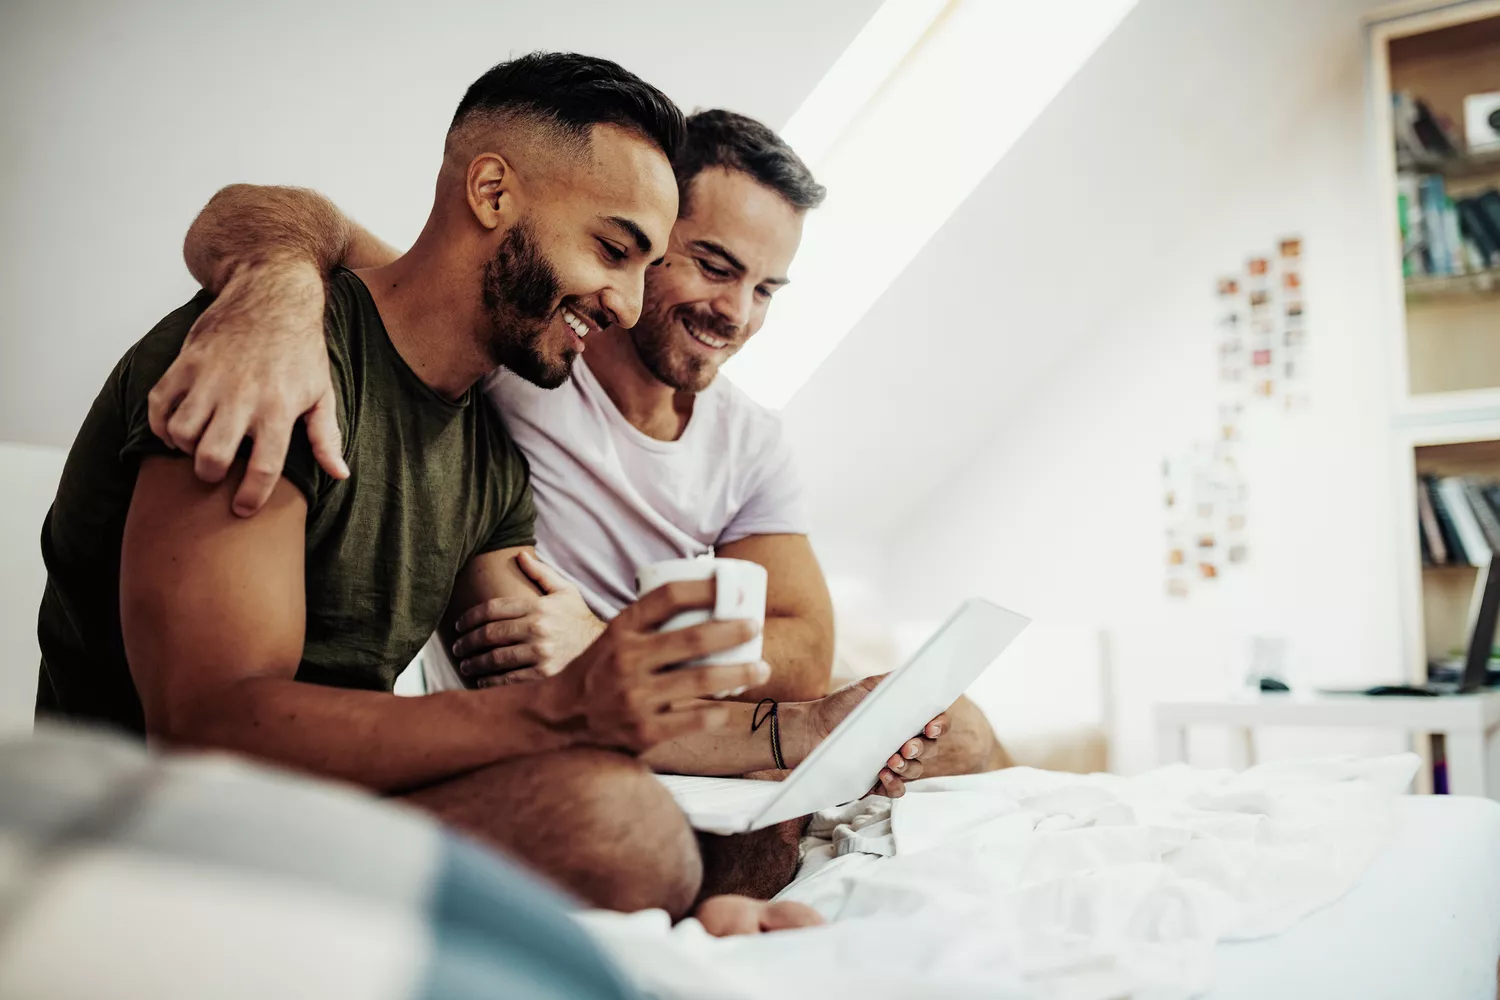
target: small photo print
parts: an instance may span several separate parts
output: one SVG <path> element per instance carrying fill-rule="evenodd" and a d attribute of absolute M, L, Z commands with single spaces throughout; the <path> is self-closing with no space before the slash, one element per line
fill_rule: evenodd
<path fill-rule="evenodd" d="M 1249 298 L 1249 302 L 1252 309 L 1266 306 L 1269 302 L 1269 292 L 1262 290 L 1257 290 L 1250 293 Z"/>
<path fill-rule="evenodd" d="M 1302 241 L 1300 237 L 1289 237 L 1280 241 L 1279 246 L 1279 253 L 1282 258 L 1300 258 L 1302 246 Z"/>
<path fill-rule="evenodd" d="M 1274 394 L 1274 382 L 1271 380 L 1261 380 L 1254 385 L 1253 390 L 1257 395 L 1268 398 Z"/>
<path fill-rule="evenodd" d="M 1270 365 L 1271 361 L 1271 351 L 1267 349 L 1253 351 L 1252 362 L 1257 367 Z"/>
<path fill-rule="evenodd" d="M 1217 567 L 1213 563 L 1201 562 L 1199 566 L 1200 575 L 1205 579 L 1215 579 L 1219 575 Z"/>
<path fill-rule="evenodd" d="M 1300 273 L 1296 271 L 1288 271 L 1283 274 L 1283 287 L 1288 290 L 1298 290 L 1301 286 L 1301 282 Z"/>
<path fill-rule="evenodd" d="M 1232 564 L 1242 564 L 1247 561 L 1248 557 L 1247 545 L 1242 544 L 1237 544 L 1230 547 L 1228 553 L 1228 561 Z"/>
<path fill-rule="evenodd" d="M 1274 332 L 1275 324 L 1270 318 L 1266 317 L 1254 319 L 1252 326 L 1252 332 L 1257 335 L 1264 336 L 1268 336 Z"/>
<path fill-rule="evenodd" d="M 1186 554 L 1182 548 L 1174 548 L 1169 550 L 1167 557 L 1167 562 L 1169 566 L 1182 566 L 1186 564 Z"/>
<path fill-rule="evenodd" d="M 1239 288 L 1237 279 L 1232 277 L 1219 278 L 1217 285 L 1218 294 L 1222 296 L 1231 296 L 1238 293 Z"/>
<path fill-rule="evenodd" d="M 1304 343 L 1305 335 L 1304 331 L 1299 327 L 1288 327 L 1285 332 L 1285 346 L 1290 347 L 1297 347 Z"/>
<path fill-rule="evenodd" d="M 1213 549 L 1216 544 L 1216 538 L 1211 534 L 1204 534 L 1199 536 L 1197 544 L 1200 550 Z"/>
<path fill-rule="evenodd" d="M 1286 304 L 1286 315 L 1289 322 L 1294 318 L 1300 320 L 1303 315 L 1303 305 L 1301 301 L 1293 301 Z"/>
<path fill-rule="evenodd" d="M 1166 590 L 1168 596 L 1178 598 L 1186 598 L 1189 594 L 1189 588 L 1188 581 L 1183 578 L 1172 578 L 1167 581 Z"/>
<path fill-rule="evenodd" d="M 1248 262 L 1247 268 L 1250 275 L 1255 276 L 1263 276 L 1267 274 L 1269 269 L 1269 261 L 1265 258 L 1251 258 Z"/>
<path fill-rule="evenodd" d="M 1245 527 L 1246 519 L 1244 514 L 1235 514 L 1229 516 L 1226 520 L 1226 528 L 1230 531 L 1242 531 Z"/>

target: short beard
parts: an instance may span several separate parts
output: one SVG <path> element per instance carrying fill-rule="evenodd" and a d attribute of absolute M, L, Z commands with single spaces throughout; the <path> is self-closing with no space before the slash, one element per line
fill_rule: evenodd
<path fill-rule="evenodd" d="M 571 347 L 565 349 L 560 359 L 550 361 L 542 351 L 541 344 L 557 306 L 560 283 L 555 270 L 536 248 L 533 229 L 528 219 L 523 219 L 512 226 L 482 272 L 482 299 L 490 321 L 487 349 L 497 367 L 504 367 L 542 388 L 551 389 L 561 386 L 569 377 L 577 352 Z"/>
<path fill-rule="evenodd" d="M 641 361 L 657 380 L 678 391 L 696 393 L 707 389 L 718 373 L 719 365 L 712 364 L 707 358 L 675 350 L 677 316 L 670 310 L 665 313 L 644 314 L 629 332 Z M 733 341 L 738 331 L 713 315 L 689 310 L 686 316 L 696 328 L 711 335 Z"/>

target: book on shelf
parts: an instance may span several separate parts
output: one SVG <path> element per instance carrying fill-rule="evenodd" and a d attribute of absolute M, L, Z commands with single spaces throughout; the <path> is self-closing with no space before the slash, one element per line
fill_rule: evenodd
<path fill-rule="evenodd" d="M 1457 565 L 1461 566 L 1474 565 L 1469 559 L 1463 547 L 1451 514 L 1448 509 L 1446 501 L 1440 491 L 1437 477 L 1428 475 L 1421 477 L 1420 483 L 1432 506 L 1438 525 L 1442 545 L 1448 557 L 1439 565 Z"/>
<path fill-rule="evenodd" d="M 1449 122 L 1434 114 L 1424 101 L 1405 91 L 1393 95 L 1393 116 L 1397 165 L 1397 213 L 1402 245 L 1402 268 L 1404 277 L 1453 276 L 1500 268 L 1500 191 L 1493 187 L 1453 198 L 1441 170 L 1444 164 L 1460 154 Z"/>
<path fill-rule="evenodd" d="M 1392 94 L 1392 114 L 1398 164 L 1431 164 L 1454 156 L 1459 148 L 1452 120 L 1434 113 L 1425 101 L 1408 91 L 1399 91 Z"/>
<path fill-rule="evenodd" d="M 1398 179 L 1398 218 L 1401 228 L 1404 277 L 1449 276 L 1476 273 L 1500 266 L 1500 190 L 1491 188 L 1477 194 L 1455 199 L 1447 193 L 1444 178 L 1438 174 L 1401 174 Z"/>
<path fill-rule="evenodd" d="M 1457 538 L 1469 564 L 1475 566 L 1488 566 L 1493 552 L 1479 521 L 1478 514 L 1470 500 L 1464 479 L 1454 476 L 1437 479 L 1437 492 L 1443 501 L 1457 534 Z"/>
<path fill-rule="evenodd" d="M 1425 479 L 1419 479 L 1416 490 L 1418 506 L 1419 522 L 1424 564 L 1431 565 L 1448 565 L 1449 555 Z"/>

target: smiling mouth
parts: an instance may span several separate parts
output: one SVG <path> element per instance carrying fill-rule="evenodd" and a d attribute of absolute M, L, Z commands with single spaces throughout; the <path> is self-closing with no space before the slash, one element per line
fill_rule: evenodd
<path fill-rule="evenodd" d="M 698 330 L 687 319 L 682 319 L 681 324 L 688 334 L 696 341 L 711 349 L 718 350 L 726 348 L 729 344 L 729 340 L 718 338 Z"/>
<path fill-rule="evenodd" d="M 570 309 L 564 308 L 560 312 L 563 320 L 581 341 L 587 336 L 591 328 L 588 323 Z"/>

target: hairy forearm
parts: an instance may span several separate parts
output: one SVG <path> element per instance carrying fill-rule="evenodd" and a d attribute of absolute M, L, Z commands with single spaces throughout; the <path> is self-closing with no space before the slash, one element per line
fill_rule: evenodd
<path fill-rule="evenodd" d="M 827 693 L 832 670 L 833 638 L 822 624 L 809 618 L 786 615 L 767 615 L 763 631 L 763 658 L 771 665 L 772 673 L 768 682 L 739 696 L 740 700 L 755 701 L 769 697 L 781 701 L 804 701 L 817 699 Z"/>
<path fill-rule="evenodd" d="M 190 273 L 204 287 L 218 294 L 239 266 L 277 261 L 311 262 L 322 274 L 345 262 L 355 241 L 353 224 L 325 197 L 309 189 L 234 184 L 217 192 L 192 224 L 184 244 L 184 257 Z"/>
<path fill-rule="evenodd" d="M 752 733 L 751 725 L 756 715 L 756 705 L 728 703 L 731 711 L 730 719 L 720 731 L 693 734 L 660 744 L 642 755 L 642 759 L 655 770 L 662 773 L 716 776 L 739 776 L 755 771 L 775 769 L 776 763 L 772 752 L 770 727 L 767 721 Z M 809 705 L 789 703 L 778 706 L 783 763 L 789 768 L 797 765 L 815 746 L 816 740 L 810 733 L 808 718 Z"/>
<path fill-rule="evenodd" d="M 410 790 L 502 760 L 565 748 L 577 741 L 577 735 L 550 721 L 543 707 L 547 692 L 538 684 L 406 698 L 380 692 L 339 689 L 272 677 L 255 677 L 236 682 L 173 712 L 171 719 L 147 720 L 152 733 L 173 743 L 238 752 L 320 775 L 340 779 L 383 793 Z"/>

